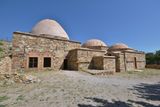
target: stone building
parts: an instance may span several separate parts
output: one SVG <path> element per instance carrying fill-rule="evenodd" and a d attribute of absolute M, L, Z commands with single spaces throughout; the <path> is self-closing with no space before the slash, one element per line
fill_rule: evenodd
<path fill-rule="evenodd" d="M 31 32 L 14 32 L 13 34 L 12 47 L 12 70 L 15 71 L 19 70 L 28 71 L 37 70 L 35 71 L 54 70 L 66 69 L 71 70 L 76 70 L 91 69 L 104 70 L 107 72 L 117 72 L 133 70 L 138 69 L 144 69 L 145 65 L 145 53 L 129 48 L 127 45 L 123 44 L 116 44 L 110 47 L 103 42 L 103 41 L 96 39 L 92 39 L 81 45 L 81 43 L 79 42 L 70 40 L 69 37 L 65 31 L 61 26 L 60 24 L 53 20 L 48 19 L 44 19 L 37 24 L 33 28 Z"/>

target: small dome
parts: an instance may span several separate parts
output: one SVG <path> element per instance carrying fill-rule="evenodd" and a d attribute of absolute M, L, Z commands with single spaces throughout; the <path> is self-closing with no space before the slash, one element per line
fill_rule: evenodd
<path fill-rule="evenodd" d="M 114 50 L 119 49 L 128 49 L 129 47 L 125 44 L 121 43 L 117 43 L 117 44 L 111 46 L 110 49 Z"/>
<path fill-rule="evenodd" d="M 59 23 L 54 20 L 49 19 L 45 19 L 43 20 L 42 20 L 35 25 L 32 30 L 31 33 L 35 34 L 39 34 L 37 35 L 42 34 L 46 34 L 55 36 L 59 36 L 64 38 L 69 39 L 68 35 L 67 34 L 64 29 L 63 29 Z"/>
<path fill-rule="evenodd" d="M 108 46 L 102 41 L 97 39 L 90 39 L 92 40 L 88 40 L 87 42 L 82 45 L 82 47 L 88 47 L 101 46 L 106 46 L 104 47 Z"/>

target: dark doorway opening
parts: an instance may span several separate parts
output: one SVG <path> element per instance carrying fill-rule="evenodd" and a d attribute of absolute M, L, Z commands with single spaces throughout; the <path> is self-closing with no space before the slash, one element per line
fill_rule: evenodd
<path fill-rule="evenodd" d="M 117 62 L 115 64 L 116 68 L 116 72 L 120 72 L 120 59 L 118 58 L 117 57 L 115 62 Z"/>
<path fill-rule="evenodd" d="M 51 67 L 51 58 L 49 57 L 44 57 L 44 62 L 43 67 Z"/>
<path fill-rule="evenodd" d="M 68 59 L 64 59 L 63 68 L 65 70 L 69 69 L 68 68 Z"/>
<path fill-rule="evenodd" d="M 136 57 L 134 57 L 134 61 L 135 69 L 137 69 L 137 61 Z"/>
<path fill-rule="evenodd" d="M 37 68 L 38 66 L 38 57 L 29 57 L 29 68 Z"/>

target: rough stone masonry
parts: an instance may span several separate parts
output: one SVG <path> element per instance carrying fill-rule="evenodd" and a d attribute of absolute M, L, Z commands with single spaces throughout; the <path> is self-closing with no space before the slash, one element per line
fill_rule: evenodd
<path fill-rule="evenodd" d="M 89 40 L 83 44 L 79 42 L 70 40 L 68 35 L 65 31 L 60 24 L 53 20 L 49 19 L 44 19 L 36 24 L 33 28 L 31 32 L 14 32 L 13 34 L 12 47 L 12 53 L 10 58 L 11 60 L 11 70 L 14 71 L 41 71 L 50 70 L 57 71 L 61 69 L 76 70 L 93 69 L 98 70 L 102 70 L 106 72 L 117 72 L 128 71 L 138 69 L 144 69 L 146 64 L 145 57 L 145 53 L 134 49 L 129 47 L 126 45 L 122 43 L 118 43 L 114 45 L 110 46 L 109 46 L 104 42 L 98 39 L 93 39 Z"/>

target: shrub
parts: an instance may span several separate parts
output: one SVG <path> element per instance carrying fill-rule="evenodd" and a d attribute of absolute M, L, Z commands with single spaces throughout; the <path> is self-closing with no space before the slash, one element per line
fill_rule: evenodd
<path fill-rule="evenodd" d="M 0 40 L 0 46 L 4 45 L 3 44 L 2 40 Z"/>

